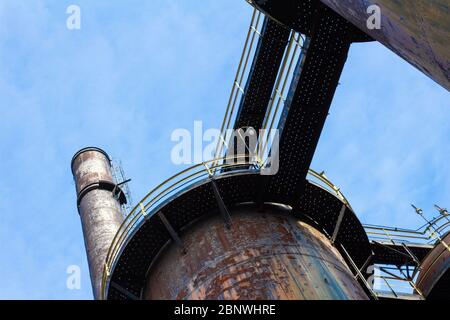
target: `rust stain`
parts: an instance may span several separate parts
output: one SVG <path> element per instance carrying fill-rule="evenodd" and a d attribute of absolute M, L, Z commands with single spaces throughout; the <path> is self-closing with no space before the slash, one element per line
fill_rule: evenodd
<path fill-rule="evenodd" d="M 450 70 L 449 66 L 450 54 L 447 44 L 450 33 L 449 4 L 448 0 L 363 0 L 320 0 L 325 4 L 353 23 L 361 29 L 382 43 L 440 84 L 450 90 Z M 366 9 L 373 4 L 380 6 L 382 15 L 381 29 L 369 30 L 366 26 L 368 15 Z"/>
<path fill-rule="evenodd" d="M 198 223 L 181 236 L 188 253 L 182 256 L 176 247 L 169 246 L 149 273 L 144 299 L 249 299 L 253 300 L 262 299 L 367 299 L 366 295 L 355 280 L 339 254 L 324 235 L 308 225 L 300 222 L 284 213 L 275 211 L 264 214 L 254 212 L 250 209 L 240 209 L 232 214 L 233 223 L 231 229 L 226 228 L 220 216 L 210 218 Z"/>

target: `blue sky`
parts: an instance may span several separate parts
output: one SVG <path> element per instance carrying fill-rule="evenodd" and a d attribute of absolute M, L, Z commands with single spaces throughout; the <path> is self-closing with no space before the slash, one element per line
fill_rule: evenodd
<path fill-rule="evenodd" d="M 180 170 L 170 162 L 171 132 L 178 128 L 192 129 L 195 120 L 202 120 L 206 129 L 220 126 L 252 10 L 243 0 L 221 1 L 123 1 L 1 0 L 0 5 L 0 169 L 0 253 L 0 299 L 88 299 L 92 296 L 70 164 L 73 153 L 85 146 L 99 146 L 121 161 L 127 174 L 132 180 L 130 186 L 134 200 L 138 200 L 155 185 Z M 421 223 L 408 206 L 412 201 L 432 213 L 432 204 L 449 205 L 450 147 L 448 143 L 450 111 L 448 92 L 378 43 L 353 45 L 313 163 L 314 169 L 325 170 L 329 178 L 340 186 L 363 222 L 413 227 Z M 82 30 L 70 31 L 66 28 L 66 9 L 71 3 L 81 6 Z M 68 290 L 66 268 L 70 265 L 80 265 L 82 269 L 82 290 Z"/>

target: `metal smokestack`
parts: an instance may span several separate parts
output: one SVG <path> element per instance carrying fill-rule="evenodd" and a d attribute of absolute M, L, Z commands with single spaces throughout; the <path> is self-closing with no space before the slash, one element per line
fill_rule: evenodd
<path fill-rule="evenodd" d="M 91 147 L 82 149 L 75 154 L 71 163 L 72 172 L 76 186 L 78 211 L 80 215 L 88 261 L 94 296 L 95 299 L 100 299 L 101 295 L 101 286 L 102 278 L 106 256 L 113 239 L 123 220 L 120 207 L 120 202 L 125 201 L 122 196 L 118 201 L 116 195 L 118 189 L 112 176 L 110 159 L 106 152 L 98 148 Z"/>

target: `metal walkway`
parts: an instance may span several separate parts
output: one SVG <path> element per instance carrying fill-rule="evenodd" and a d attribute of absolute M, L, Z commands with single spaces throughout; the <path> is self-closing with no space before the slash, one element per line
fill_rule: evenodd
<path fill-rule="evenodd" d="M 248 79 L 244 89 L 240 87 L 237 89 L 244 90 L 243 94 L 237 114 L 237 118 L 234 127 L 236 128 L 251 127 L 257 130 L 262 127 L 265 114 L 270 101 L 272 92 L 289 38 L 290 30 L 265 16 L 261 32 L 251 29 L 258 34 L 259 38 L 252 66 L 249 72 Z"/>

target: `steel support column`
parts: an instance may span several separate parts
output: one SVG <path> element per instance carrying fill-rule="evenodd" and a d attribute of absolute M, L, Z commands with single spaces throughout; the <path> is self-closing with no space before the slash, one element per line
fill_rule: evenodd
<path fill-rule="evenodd" d="M 284 107 L 289 111 L 284 112 L 280 121 L 282 131 L 279 150 L 280 158 L 278 174 L 272 178 L 268 188 L 268 194 L 278 194 L 280 199 L 288 199 L 295 195 L 302 195 L 305 179 L 329 111 L 332 100 L 349 51 L 351 41 L 349 37 L 351 29 L 346 21 L 331 10 L 323 6 L 314 23 L 311 35 L 311 41 L 298 84 L 295 88 L 290 89 L 292 96 L 287 99 L 292 102 Z"/>

